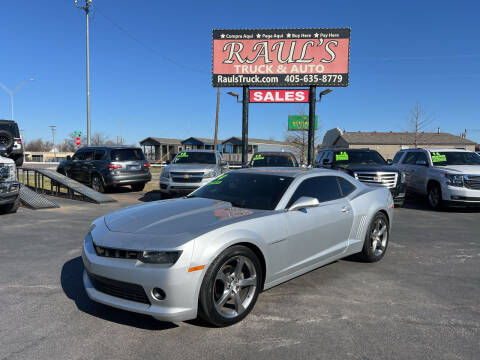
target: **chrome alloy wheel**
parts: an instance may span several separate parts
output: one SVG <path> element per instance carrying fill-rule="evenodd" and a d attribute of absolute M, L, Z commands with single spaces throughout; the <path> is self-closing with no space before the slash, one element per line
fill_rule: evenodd
<path fill-rule="evenodd" d="M 372 231 L 370 235 L 371 245 L 371 250 L 373 255 L 377 257 L 382 255 L 386 249 L 388 238 L 388 226 L 384 219 L 378 217 L 375 221 Z"/>
<path fill-rule="evenodd" d="M 101 188 L 101 181 L 99 177 L 98 176 L 94 176 L 92 179 L 92 189 L 98 192 L 100 192 Z"/>
<path fill-rule="evenodd" d="M 240 255 L 228 259 L 220 268 L 215 278 L 214 284 L 213 299 L 216 311 L 221 315 L 227 318 L 234 318 L 242 314 L 248 308 L 251 303 L 255 293 L 257 285 L 257 276 L 255 267 L 252 261 L 247 257 Z"/>
<path fill-rule="evenodd" d="M 440 197 L 441 197 L 439 188 L 436 186 L 435 186 L 429 191 L 428 195 L 428 199 L 432 207 L 435 208 L 439 205 L 440 201 Z"/>

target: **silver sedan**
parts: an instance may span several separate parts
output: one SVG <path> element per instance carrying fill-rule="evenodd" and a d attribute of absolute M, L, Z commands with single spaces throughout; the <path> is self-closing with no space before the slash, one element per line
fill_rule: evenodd
<path fill-rule="evenodd" d="M 88 296 L 95 301 L 122 309 L 150 315 L 162 321 L 181 321 L 201 317 L 217 326 L 227 326 L 242 320 L 252 309 L 260 292 L 338 259 L 354 254 L 361 260 L 371 262 L 380 260 L 386 253 L 393 216 L 393 200 L 388 189 L 368 187 L 341 172 L 322 169 L 255 168 L 238 170 L 223 174 L 186 197 L 132 206 L 106 215 L 96 220 L 85 238 L 82 257 L 85 267 L 83 280 Z"/>

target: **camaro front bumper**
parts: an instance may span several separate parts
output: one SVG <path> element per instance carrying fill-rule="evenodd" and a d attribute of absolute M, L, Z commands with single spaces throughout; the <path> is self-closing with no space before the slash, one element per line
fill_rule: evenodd
<path fill-rule="evenodd" d="M 116 308 L 149 315 L 161 321 L 183 321 L 196 318 L 197 312 L 198 294 L 204 270 L 188 272 L 189 264 L 193 249 L 193 244 L 186 245 L 178 261 L 172 266 L 167 267 L 162 265 L 143 263 L 135 259 L 127 259 L 103 257 L 97 255 L 90 239 L 87 237 L 84 242 L 82 257 L 85 269 L 83 276 L 84 287 L 89 297 L 93 300 Z M 132 298 L 130 289 L 125 289 L 117 285 L 121 283 L 135 286 L 142 289 L 147 298 L 144 302 L 128 300 L 127 298 Z M 96 276 L 106 280 L 111 280 L 112 286 L 108 294 L 101 288 L 96 288 L 90 276 Z M 162 289 L 166 296 L 163 300 L 159 300 L 153 296 L 152 291 L 155 287 Z"/>

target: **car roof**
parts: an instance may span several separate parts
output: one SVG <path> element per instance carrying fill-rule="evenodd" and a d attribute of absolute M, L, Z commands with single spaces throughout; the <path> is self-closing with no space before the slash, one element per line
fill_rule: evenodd
<path fill-rule="evenodd" d="M 449 148 L 425 148 L 419 150 L 424 150 L 432 152 L 473 152 L 468 150 L 463 149 Z"/>
<path fill-rule="evenodd" d="M 254 153 L 254 155 L 258 154 L 267 155 L 289 155 L 293 156 L 295 155 L 291 152 L 287 151 L 258 151 Z"/>
<path fill-rule="evenodd" d="M 247 173 L 251 174 L 253 173 L 286 177 L 292 177 L 294 178 L 314 173 L 323 174 L 333 174 L 337 175 L 341 172 L 334 170 L 319 168 L 306 168 L 298 167 L 294 168 L 292 167 L 288 168 L 284 167 L 260 167 L 256 168 L 244 168 L 235 170 L 231 170 L 231 172 Z"/>
<path fill-rule="evenodd" d="M 218 152 L 217 150 L 201 149 L 191 149 L 187 150 L 183 150 L 178 152 L 199 152 L 214 153 Z"/>
<path fill-rule="evenodd" d="M 367 148 L 344 148 L 339 147 L 335 148 L 323 148 L 318 151 L 373 151 L 377 152 L 376 150 Z"/>

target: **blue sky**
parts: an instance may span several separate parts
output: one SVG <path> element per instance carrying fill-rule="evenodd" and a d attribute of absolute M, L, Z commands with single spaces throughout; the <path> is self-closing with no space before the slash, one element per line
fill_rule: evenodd
<path fill-rule="evenodd" d="M 93 0 L 91 27 L 91 80 L 92 132 L 102 132 L 112 138 L 123 136 L 131 144 L 149 136 L 183 138 L 194 136 L 213 138 L 216 97 L 216 90 L 211 85 L 211 29 L 220 28 L 351 27 L 350 85 L 345 88 L 335 88 L 316 109 L 323 132 L 337 126 L 348 131 L 405 131 L 409 109 L 419 102 L 432 119 L 430 128 L 458 134 L 467 128 L 470 139 L 480 142 L 479 82 L 480 78 L 480 29 L 478 25 L 479 3 L 475 1 L 301 1 L 212 1 Z M 0 2 L 1 34 L 0 81 L 11 89 L 33 75 L 37 80 L 26 84 L 15 96 L 15 119 L 25 131 L 26 140 L 39 137 L 50 138 L 49 125 L 57 125 L 57 139 L 65 137 L 74 130 L 85 130 L 85 17 L 82 11 L 74 7 L 73 0 L 51 0 L 47 2 L 22 0 L 4 1 Z M 250 137 L 283 139 L 288 116 L 301 110 L 297 104 L 251 104 L 250 109 Z M 219 138 L 241 134 L 241 106 L 225 93 L 233 89 L 223 88 L 221 97 Z M 9 95 L 0 88 L 0 118 L 10 118 Z"/>

